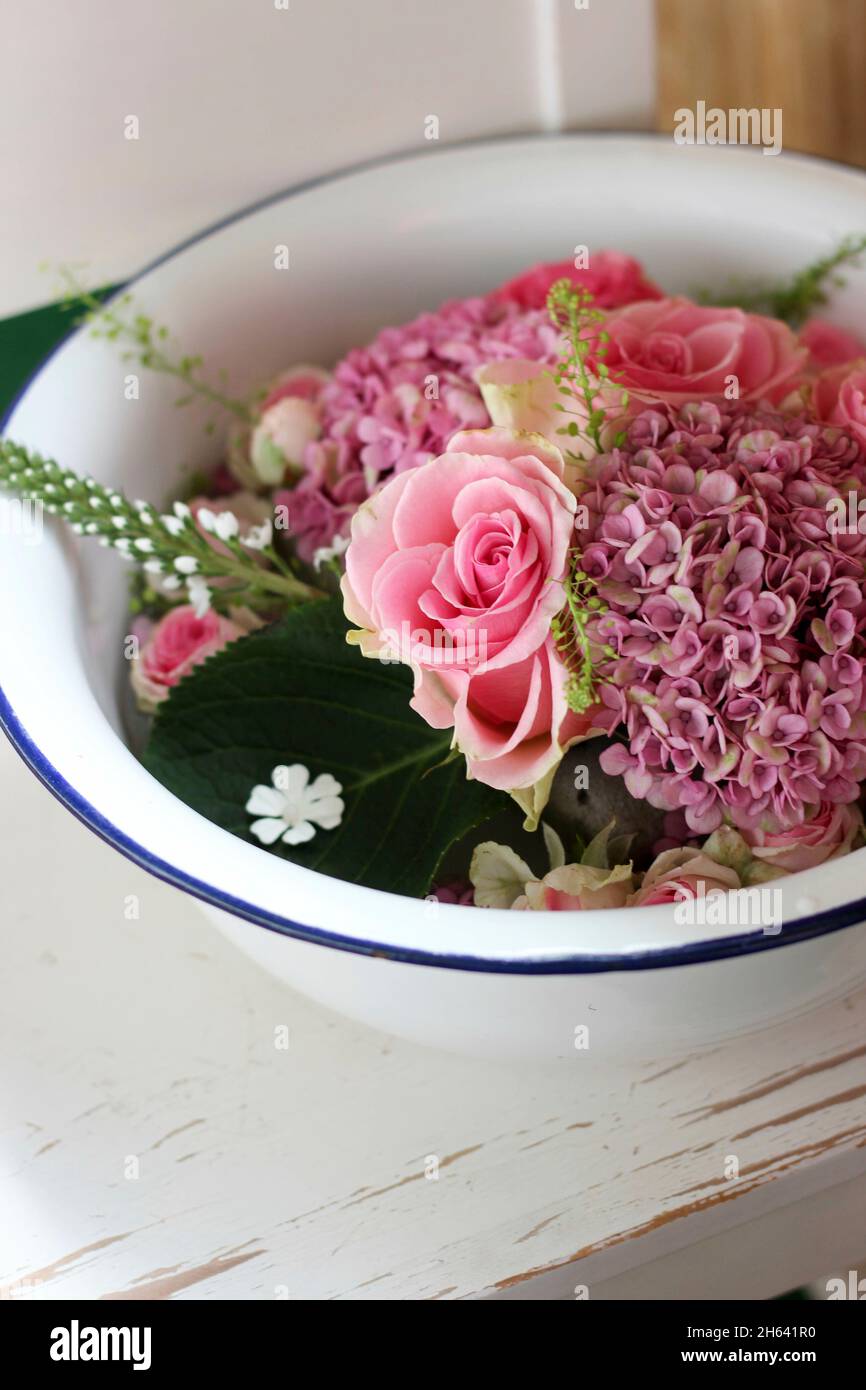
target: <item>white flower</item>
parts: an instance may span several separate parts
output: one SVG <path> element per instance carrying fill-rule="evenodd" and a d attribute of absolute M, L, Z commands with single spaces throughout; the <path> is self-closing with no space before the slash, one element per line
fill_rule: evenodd
<path fill-rule="evenodd" d="M 198 568 L 198 560 L 192 556 L 180 556 L 175 559 L 174 564 L 174 568 L 180 573 L 186 575 L 191 575 L 195 573 Z"/>
<path fill-rule="evenodd" d="M 223 541 L 228 541 L 238 536 L 240 528 L 239 520 L 231 511 L 224 511 L 215 516 L 213 529 L 218 538 Z"/>
<path fill-rule="evenodd" d="M 273 536 L 273 528 L 270 520 L 266 520 L 258 526 L 252 526 L 245 534 L 242 539 L 242 543 L 245 548 L 252 550 L 262 550 L 271 544 Z"/>
<path fill-rule="evenodd" d="M 182 533 L 185 529 L 183 521 L 177 517 L 165 514 L 160 519 L 165 530 L 172 536 L 176 536 Z"/>
<path fill-rule="evenodd" d="M 224 542 L 233 539 L 238 536 L 240 529 L 240 524 L 237 517 L 229 510 L 217 513 L 206 507 L 199 507 L 196 514 L 196 519 L 200 527 L 207 532 L 215 535 Z"/>
<path fill-rule="evenodd" d="M 316 570 L 321 569 L 323 565 L 335 560 L 346 551 L 350 543 L 348 537 L 338 535 L 333 538 L 331 546 L 318 548 L 313 554 L 313 565 Z"/>
<path fill-rule="evenodd" d="M 192 575 L 187 582 L 187 592 L 190 603 L 194 609 L 197 618 L 202 619 L 211 606 L 211 591 L 204 579 L 198 575 Z"/>
<path fill-rule="evenodd" d="M 251 826 L 251 832 L 265 845 L 272 845 L 279 839 L 290 845 L 297 845 L 313 839 L 317 826 L 332 830 L 340 824 L 345 807 L 339 794 L 343 788 L 331 774 L 321 774 L 310 784 L 308 769 L 302 765 L 276 766 L 271 775 L 273 786 L 258 785 L 253 788 L 245 808 L 248 813 L 260 817 Z"/>

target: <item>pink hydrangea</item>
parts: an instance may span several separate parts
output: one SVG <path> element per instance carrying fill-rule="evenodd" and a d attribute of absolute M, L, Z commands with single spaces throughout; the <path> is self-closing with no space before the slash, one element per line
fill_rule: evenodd
<path fill-rule="evenodd" d="M 631 794 L 667 811 L 683 807 L 690 831 L 706 835 L 723 822 L 775 833 L 805 821 L 820 803 L 854 803 L 866 771 L 866 604 L 863 593 L 866 535 L 831 529 L 827 503 L 855 488 L 866 492 L 866 463 L 858 439 L 805 417 L 706 404 L 647 409 L 630 423 L 623 446 L 592 461 L 579 501 L 586 508 L 581 561 L 609 609 L 598 622 L 598 638 L 613 647 L 617 658 L 601 662 L 602 697 L 618 719 L 622 740 L 601 755 L 606 772 L 623 775 Z"/>
<path fill-rule="evenodd" d="M 302 557 L 309 560 L 317 549 L 329 545 L 335 535 L 347 535 L 349 521 L 360 503 L 390 477 L 439 456 L 457 430 L 488 426 L 489 418 L 473 373 L 488 362 L 523 357 L 551 364 L 558 359 L 559 338 L 544 309 L 527 311 L 513 303 L 499 302 L 490 297 L 453 301 L 404 325 L 386 328 L 366 347 L 352 350 L 338 365 L 319 396 L 322 436 L 307 446 L 304 457 L 305 474 L 296 488 L 274 499 L 289 506 L 290 526 Z"/>
<path fill-rule="evenodd" d="M 431 895 L 441 903 L 455 905 L 474 905 L 474 889 L 472 884 L 462 879 L 457 878 L 434 886 Z"/>

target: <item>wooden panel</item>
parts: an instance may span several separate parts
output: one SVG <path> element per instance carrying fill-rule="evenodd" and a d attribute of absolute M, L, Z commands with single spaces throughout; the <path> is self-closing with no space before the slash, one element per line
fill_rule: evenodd
<path fill-rule="evenodd" d="M 676 108 L 694 108 L 698 100 L 723 109 L 750 107 L 783 109 L 783 147 L 826 156 L 866 167 L 866 0 L 656 0 L 658 33 L 658 87 L 656 121 L 658 130 L 672 130 Z"/>

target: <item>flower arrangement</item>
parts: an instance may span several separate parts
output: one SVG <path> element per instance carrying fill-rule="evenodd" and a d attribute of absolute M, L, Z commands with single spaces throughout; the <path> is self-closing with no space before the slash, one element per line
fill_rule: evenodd
<path fill-rule="evenodd" d="M 140 711 L 153 718 L 143 761 L 174 793 L 227 829 L 307 867 L 379 888 L 455 903 L 530 911 L 641 906 L 724 895 L 820 864 L 864 842 L 860 797 L 866 776 L 866 527 L 858 524 L 866 488 L 866 343 L 813 315 L 827 277 L 865 248 L 864 238 L 800 273 L 791 284 L 733 290 L 723 304 L 666 295 L 631 257 L 604 250 L 587 265 L 536 265 L 487 295 L 448 303 L 353 349 L 333 368 L 293 366 L 249 400 L 233 400 L 205 374 L 201 358 L 173 354 L 170 333 L 136 312 L 130 299 L 83 298 L 89 322 L 146 367 L 176 376 L 187 398 L 200 395 L 229 421 L 219 459 L 188 496 L 138 502 L 7 440 L 0 441 L 0 481 L 131 562 L 130 687 Z"/>

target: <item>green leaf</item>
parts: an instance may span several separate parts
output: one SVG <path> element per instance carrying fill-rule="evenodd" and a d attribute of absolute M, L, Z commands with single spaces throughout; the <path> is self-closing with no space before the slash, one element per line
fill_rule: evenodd
<path fill-rule="evenodd" d="M 328 771 L 342 784 L 345 810 L 341 826 L 331 831 L 319 829 L 312 841 L 292 848 L 279 842 L 272 850 L 303 866 L 348 881 L 413 896 L 427 893 L 446 849 L 502 806 L 504 795 L 466 777 L 464 759 L 448 760 L 451 732 L 431 729 L 409 706 L 413 682 L 407 668 L 366 658 L 346 642 L 346 623 L 339 598 L 300 605 L 278 623 L 233 643 L 182 680 L 158 714 L 144 758 L 145 766 L 175 795 L 216 824 L 258 845 L 248 830 L 253 818 L 244 809 L 253 785 L 269 784 L 274 766 L 301 762 L 313 777 Z"/>

